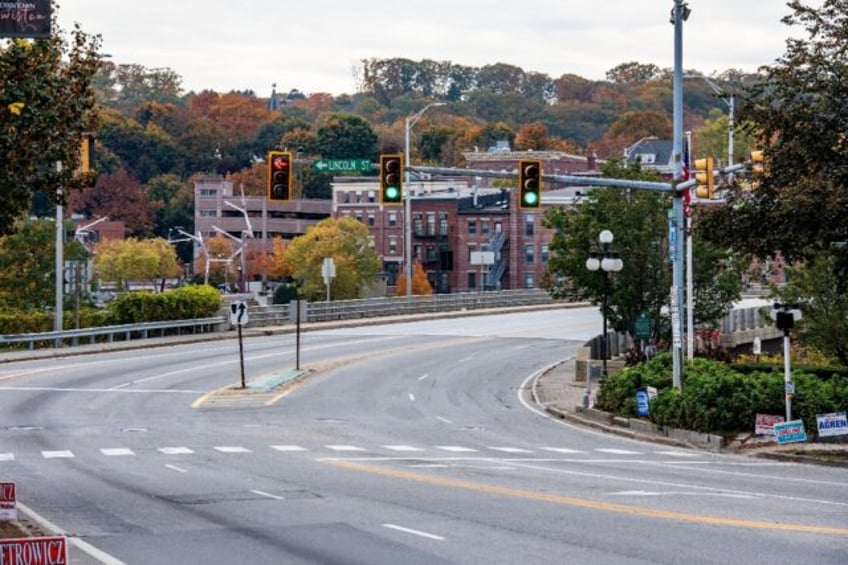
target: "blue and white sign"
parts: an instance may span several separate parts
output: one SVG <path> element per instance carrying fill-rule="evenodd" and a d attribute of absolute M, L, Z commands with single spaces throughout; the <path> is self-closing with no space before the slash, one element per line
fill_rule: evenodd
<path fill-rule="evenodd" d="M 817 415 L 818 437 L 830 437 L 848 434 L 848 419 L 845 412 L 822 414 Z"/>
<path fill-rule="evenodd" d="M 778 444 L 807 441 L 807 437 L 803 421 L 801 420 L 794 420 L 787 422 L 779 423 L 774 425 L 774 433 Z"/>
<path fill-rule="evenodd" d="M 635 393 L 636 403 L 636 412 L 639 417 L 644 417 L 649 415 L 649 393 L 645 390 L 640 390 Z"/>

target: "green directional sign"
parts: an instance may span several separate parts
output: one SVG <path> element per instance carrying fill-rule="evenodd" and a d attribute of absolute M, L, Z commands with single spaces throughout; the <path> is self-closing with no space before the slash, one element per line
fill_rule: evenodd
<path fill-rule="evenodd" d="M 313 169 L 319 172 L 324 173 L 353 172 L 369 172 L 373 168 L 370 159 L 320 159 L 313 162 Z"/>

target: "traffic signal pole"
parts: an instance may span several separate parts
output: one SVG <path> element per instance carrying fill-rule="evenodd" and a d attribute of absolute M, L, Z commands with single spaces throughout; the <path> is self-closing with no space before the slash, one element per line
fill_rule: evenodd
<path fill-rule="evenodd" d="M 686 189 L 682 189 L 683 119 L 683 93 L 682 52 L 683 22 L 688 18 L 690 10 L 683 0 L 674 0 L 674 7 L 672 13 L 672 22 L 674 26 L 674 63 L 673 86 L 673 176 L 671 188 L 673 198 L 672 217 L 673 277 L 671 297 L 672 346 L 673 368 L 673 387 L 682 390 L 683 360 L 682 336 L 683 332 L 683 317 L 680 310 L 684 305 L 684 229 L 683 196 Z"/>

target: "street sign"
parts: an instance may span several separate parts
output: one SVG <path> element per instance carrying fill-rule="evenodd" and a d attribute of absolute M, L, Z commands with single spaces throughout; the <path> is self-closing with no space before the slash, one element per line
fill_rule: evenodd
<path fill-rule="evenodd" d="M 243 326 L 248 324 L 248 311 L 246 303 L 242 301 L 238 301 L 230 304 L 230 322 L 232 325 Z"/>
<path fill-rule="evenodd" d="M 320 173 L 343 172 L 368 172 L 372 170 L 372 164 L 370 159 L 320 159 L 313 162 L 312 167 Z"/>
<path fill-rule="evenodd" d="M 650 315 L 646 312 L 640 312 L 637 316 L 635 322 L 635 337 L 640 340 L 646 340 L 650 339 L 652 332 L 652 321 Z"/>

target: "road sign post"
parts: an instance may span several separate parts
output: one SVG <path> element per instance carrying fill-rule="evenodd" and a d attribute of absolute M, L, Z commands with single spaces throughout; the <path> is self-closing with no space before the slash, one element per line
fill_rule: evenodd
<path fill-rule="evenodd" d="M 242 389 L 246 388 L 244 362 L 242 327 L 248 323 L 247 304 L 241 300 L 230 305 L 230 318 L 231 324 L 236 325 L 238 329 L 239 355 L 240 361 L 241 385 Z"/>

